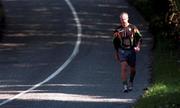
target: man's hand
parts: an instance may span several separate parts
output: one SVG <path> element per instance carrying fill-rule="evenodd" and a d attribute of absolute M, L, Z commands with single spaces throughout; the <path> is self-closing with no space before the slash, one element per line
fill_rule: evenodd
<path fill-rule="evenodd" d="M 119 32 L 115 32 L 113 35 L 116 37 L 120 37 L 120 33 Z"/>
<path fill-rule="evenodd" d="M 135 52 L 139 52 L 140 51 L 140 47 L 138 46 L 136 47 L 134 47 Z"/>

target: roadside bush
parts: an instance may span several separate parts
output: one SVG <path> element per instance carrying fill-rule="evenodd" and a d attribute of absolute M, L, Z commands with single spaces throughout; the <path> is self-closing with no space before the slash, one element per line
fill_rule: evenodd
<path fill-rule="evenodd" d="M 178 46 L 180 39 L 180 13 L 177 7 L 180 3 L 180 1 L 176 0 L 177 1 L 173 0 L 129 0 L 141 13 L 144 17 L 149 23 L 149 28 L 154 37 L 155 42 L 154 48 L 156 47 L 156 43 L 157 43 L 163 40 L 163 41 L 167 41 L 168 46 L 167 49 L 176 49 Z"/>

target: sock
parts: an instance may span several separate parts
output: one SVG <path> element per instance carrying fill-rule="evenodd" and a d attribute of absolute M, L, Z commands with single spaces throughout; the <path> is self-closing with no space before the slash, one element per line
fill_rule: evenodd
<path fill-rule="evenodd" d="M 127 85 L 127 81 L 123 81 L 123 85 Z"/>

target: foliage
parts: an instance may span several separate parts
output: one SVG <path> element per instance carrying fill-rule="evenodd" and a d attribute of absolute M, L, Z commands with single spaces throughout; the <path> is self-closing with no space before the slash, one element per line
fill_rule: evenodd
<path fill-rule="evenodd" d="M 155 40 L 157 41 L 161 38 L 166 39 L 165 41 L 169 41 L 168 42 L 170 46 L 169 47 L 173 48 L 177 48 L 180 40 L 180 13 L 177 8 L 178 5 L 177 5 L 176 5 L 174 0 L 130 0 L 130 1 L 142 14 L 147 21 L 149 21 L 149 27 L 151 32 L 154 36 Z M 176 0 L 179 2 L 177 4 L 180 2 L 180 1 Z M 157 43 L 159 43 L 158 42 L 154 42 Z M 173 43 L 170 43 L 171 42 Z"/>
<path fill-rule="evenodd" d="M 134 107 L 137 108 L 179 108 L 180 104 L 180 70 L 179 66 L 180 62 L 179 60 L 180 54 L 179 44 L 180 38 L 180 13 L 178 9 L 180 9 L 180 1 L 178 0 L 174 3 L 175 0 L 129 0 L 141 13 L 144 17 L 149 23 L 149 27 L 151 32 L 153 33 L 155 41 L 154 58 L 152 80 L 153 81 L 151 85 L 142 97 L 135 105 Z"/>

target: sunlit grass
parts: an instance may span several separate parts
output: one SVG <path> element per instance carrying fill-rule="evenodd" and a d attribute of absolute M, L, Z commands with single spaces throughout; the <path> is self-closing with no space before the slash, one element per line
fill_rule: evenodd
<path fill-rule="evenodd" d="M 154 85 L 153 86 L 153 87 L 149 89 L 146 93 L 145 97 L 153 96 L 158 95 L 162 95 L 160 94 L 168 92 L 168 87 L 166 85 L 162 84 L 156 84 Z"/>
<path fill-rule="evenodd" d="M 151 92 L 150 91 L 147 96 L 147 93 L 143 98 L 142 97 L 136 105 L 135 108 L 179 108 L 180 104 L 179 99 L 180 101 L 180 93 L 178 92 L 172 92 L 172 91 L 168 93 L 168 89 L 167 91 L 165 87 L 165 89 L 166 93 L 161 92 L 164 91 L 160 86 L 160 89 L 158 89 L 152 88 L 154 89 L 153 92 L 150 90 Z"/>

